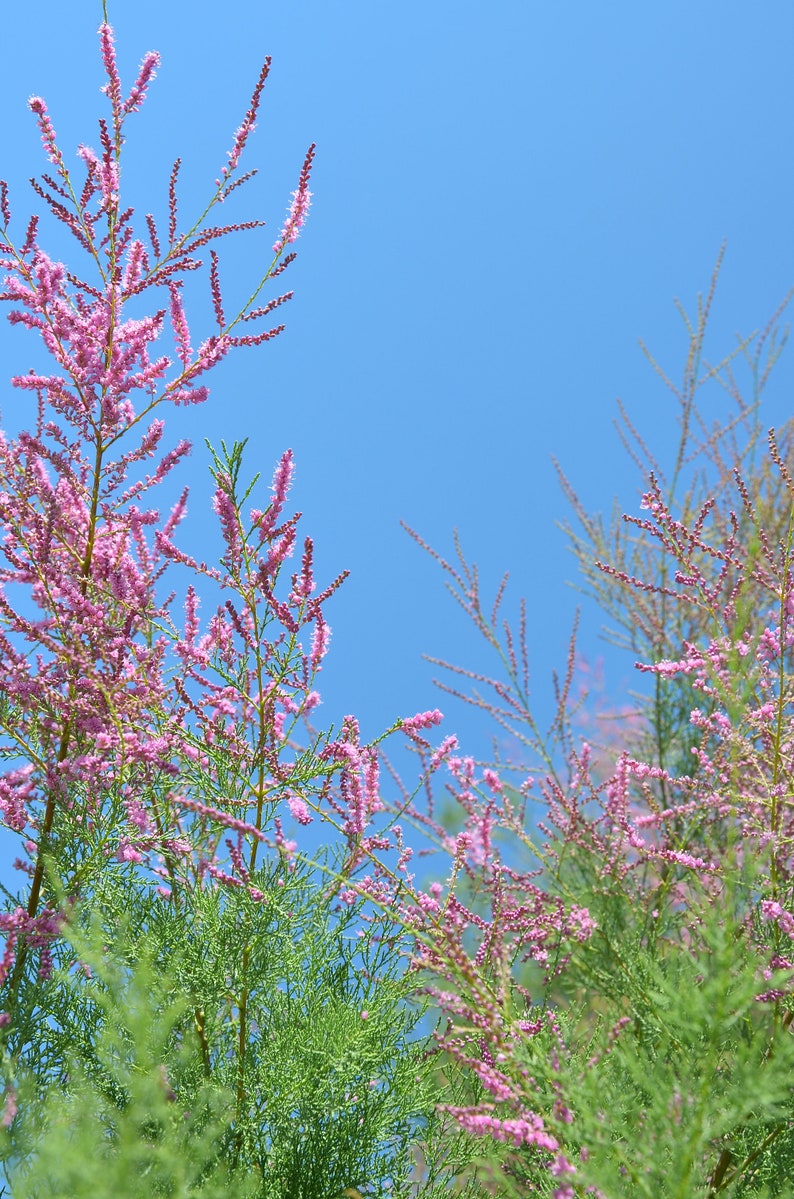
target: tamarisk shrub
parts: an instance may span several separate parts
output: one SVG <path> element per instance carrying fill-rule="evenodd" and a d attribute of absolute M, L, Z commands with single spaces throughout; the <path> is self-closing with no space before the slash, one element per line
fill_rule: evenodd
<path fill-rule="evenodd" d="M 67 165 L 44 99 L 30 100 L 50 168 L 33 190 L 76 242 L 88 269 L 81 274 L 47 256 L 36 216 L 15 236 L 8 187 L 0 184 L 2 292 L 11 322 L 37 334 L 50 365 L 11 379 L 32 414 L 17 435 L 0 434 L 0 817 L 18 845 L 14 880 L 3 886 L 0 1028 L 4 1082 L 3 1160 L 14 1194 L 333 1196 L 350 1187 L 413 1193 L 414 1144 L 424 1134 L 428 1194 L 444 1188 L 460 1167 L 454 1135 L 434 1159 L 433 1136 L 450 1121 L 434 1114 L 435 1081 L 405 1000 L 407 985 L 382 929 L 360 921 L 360 901 L 338 902 L 339 879 L 354 880 L 372 855 L 402 852 L 381 811 L 377 747 L 363 745 L 353 716 L 338 731 L 312 732 L 304 723 L 320 699 L 314 686 L 330 641 L 324 608 L 344 576 L 317 590 L 311 539 L 298 543 L 298 517 L 286 511 L 293 466 L 289 450 L 281 457 L 265 504 L 252 507 L 239 444 L 212 452 L 213 504 L 223 543 L 222 561 L 211 567 L 181 551 L 177 538 L 188 500 L 185 491 L 164 519 L 156 508 L 158 492 L 189 452 L 186 440 L 166 449 L 164 411 L 207 401 L 206 374 L 233 350 L 257 348 L 283 331 L 269 321 L 292 293 L 259 299 L 266 285 L 283 274 L 310 204 L 311 146 L 268 267 L 240 312 L 226 314 L 217 245 L 234 234 L 256 235 L 261 220 L 213 224 L 217 212 L 255 172 L 241 169 L 270 65 L 266 62 L 209 201 L 197 220 L 182 222 L 178 159 L 170 176 L 165 226 L 148 213 L 140 229 L 122 199 L 120 163 L 129 120 L 143 103 L 159 59 L 149 52 L 125 97 L 106 13 L 99 34 L 109 114 L 100 120 L 98 149 L 79 146 L 85 181 L 78 184 Z M 201 268 L 205 250 L 215 329 L 195 347 L 183 301 L 184 279 Z M 316 820 L 328 853 L 315 869 L 303 829 Z M 408 721 L 408 731 L 436 721 L 432 713 Z M 214 596 L 218 606 L 202 621 L 200 603 Z"/>
<path fill-rule="evenodd" d="M 724 541 L 730 521 L 738 520 L 740 541 L 751 545 L 755 534 L 745 504 L 736 504 L 734 467 L 740 467 L 752 491 L 756 525 L 763 525 L 777 542 L 786 532 L 789 511 L 785 482 L 766 451 L 766 433 L 761 420 L 761 401 L 771 373 L 787 339 L 778 335 L 779 321 L 789 302 L 787 296 L 758 337 L 745 339 L 716 366 L 704 366 L 705 338 L 724 252 L 722 247 L 706 298 L 699 303 L 697 320 L 693 323 L 679 306 L 690 342 L 681 383 L 675 386 L 644 346 L 647 358 L 675 402 L 680 435 L 671 467 L 666 471 L 620 404 L 618 433 L 639 472 L 643 492 L 651 473 L 681 522 L 695 524 L 704 504 L 709 503 L 709 521 Z M 636 660 L 655 661 L 676 656 L 681 645 L 708 635 L 709 611 L 693 597 L 685 603 L 668 594 L 674 564 L 662 543 L 615 510 L 608 526 L 600 515 L 590 515 L 558 465 L 561 481 L 580 529 L 565 525 L 582 576 L 582 590 L 597 602 L 612 623 L 605 637 Z M 641 704 L 648 729 L 640 753 L 658 765 L 692 772 L 693 735 L 689 715 L 694 702 L 688 678 L 668 679 L 664 685 L 656 675 L 651 702 Z M 715 386 L 728 401 L 728 412 L 708 420 L 700 399 Z M 749 610 L 765 602 L 751 578 L 746 578 L 743 592 L 745 605 Z M 790 453 L 792 426 L 789 420 L 776 434 L 784 458 Z M 621 575 L 658 582 L 659 589 L 628 587 Z M 743 364 L 749 376 L 748 398 L 737 381 L 736 371 Z M 694 543 L 687 551 L 696 561 L 701 553 Z"/>
<path fill-rule="evenodd" d="M 448 1022 L 437 1034 L 441 1047 L 471 1075 L 469 1101 L 446 1108 L 482 1146 L 478 1176 L 498 1194 L 601 1197 L 781 1196 L 789 1194 L 794 1146 L 793 1098 L 794 832 L 792 767 L 794 475 L 791 468 L 791 425 L 768 433 L 765 457 L 759 456 L 759 391 L 779 350 L 771 325 L 753 345 L 744 343 L 757 391 L 743 401 L 729 359 L 716 369 L 700 365 L 714 283 L 690 331 L 690 350 L 680 391 L 681 443 L 673 471 L 666 477 L 624 413 L 639 465 L 648 462 L 639 509 L 607 533 L 599 518 L 589 517 L 566 481 L 584 532 L 571 536 L 589 588 L 624 633 L 653 689 L 599 751 L 575 738 L 575 638 L 549 736 L 542 735 L 530 712 L 525 608 L 516 630 L 499 617 L 504 581 L 489 616 L 475 568 L 459 553 L 459 566 L 440 559 L 451 590 L 500 657 L 502 672 L 492 678 L 450 667 L 477 688 L 470 696 L 450 682 L 444 688 L 476 705 L 540 760 L 514 783 L 503 761 L 484 766 L 452 752 L 446 755 L 447 791 L 462 814 L 463 827 L 450 842 L 454 891 L 438 883 L 405 903 L 404 914 L 417 933 L 416 965 Z M 735 410 L 709 429 L 695 401 L 705 379 L 722 380 Z"/>

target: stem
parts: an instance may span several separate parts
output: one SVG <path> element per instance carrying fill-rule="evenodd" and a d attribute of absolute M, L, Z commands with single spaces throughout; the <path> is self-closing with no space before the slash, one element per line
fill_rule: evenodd
<path fill-rule="evenodd" d="M 49 848 L 56 810 L 57 798 L 56 788 L 50 787 L 40 834 L 36 861 L 26 913 L 31 920 L 38 914 L 44 877 L 45 858 Z M 96 449 L 87 542 L 80 569 L 80 594 L 83 599 L 87 594 L 94 552 L 103 452 L 101 441 L 98 437 Z M 20 940 L 9 988 L 12 1004 L 16 997 L 26 963 L 29 941 L 23 936 Z M 66 715 L 56 759 L 56 767 L 66 761 L 71 743 L 73 726 L 71 715 Z M 75 699 L 76 689 L 74 679 L 69 684 L 66 706 L 69 713 Z"/>
<path fill-rule="evenodd" d="M 264 747 L 266 742 L 267 724 L 265 709 L 265 671 L 260 647 L 264 637 L 255 600 L 256 593 L 254 589 L 246 596 L 253 623 L 253 643 L 255 647 L 258 702 L 258 714 L 257 773 L 254 791 L 256 798 L 255 827 L 261 829 L 264 809 L 265 781 Z M 236 1105 L 238 1122 L 242 1117 L 245 1095 L 245 1073 L 247 1052 L 247 1013 L 249 997 L 248 974 L 251 956 L 251 946 L 248 940 L 243 950 L 241 967 L 242 985 L 239 1002 L 238 1059 Z M 237 508 L 238 529 L 247 568 L 250 574 L 251 563 L 245 533 L 240 516 L 239 504 Z M 249 875 L 255 871 L 259 844 L 258 838 L 254 838 L 249 860 Z"/>
<path fill-rule="evenodd" d="M 729 1168 L 733 1159 L 729 1150 L 723 1150 L 712 1177 L 709 1181 L 709 1189 L 706 1199 L 710 1199 L 729 1186 L 755 1162 L 789 1125 L 789 1121 L 781 1121 L 753 1151 L 738 1165 L 731 1170 Z"/>

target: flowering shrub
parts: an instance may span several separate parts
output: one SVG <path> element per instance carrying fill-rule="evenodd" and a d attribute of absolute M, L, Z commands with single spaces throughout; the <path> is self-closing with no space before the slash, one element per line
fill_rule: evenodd
<path fill-rule="evenodd" d="M 695 447 L 712 474 L 688 473 L 709 299 L 701 307 L 680 392 L 682 445 L 668 478 L 624 414 L 625 438 L 644 474 L 640 510 L 607 531 L 563 481 L 583 530 L 570 533 L 590 590 L 620 626 L 652 691 L 597 747 L 579 737 L 575 635 L 547 736 L 531 715 L 526 607 L 515 630 L 500 618 L 504 581 L 489 616 L 475 567 L 441 561 L 453 593 L 501 659 L 494 679 L 459 668 L 449 691 L 474 703 L 517 748 L 512 760 L 476 763 L 431 710 L 398 721 L 374 744 L 363 744 L 353 715 L 337 730 L 314 729 L 318 676 L 330 644 L 326 610 L 345 575 L 317 589 L 313 546 L 288 508 L 293 456 L 283 453 L 263 505 L 243 476 L 243 444 L 209 451 L 223 556 L 212 567 L 179 547 L 186 493 L 163 519 L 154 504 L 189 449 L 184 440 L 166 449 L 164 411 L 207 401 L 207 373 L 231 351 L 260 346 L 283 331 L 269 320 L 292 296 L 259 297 L 287 268 L 310 206 L 311 146 L 267 269 L 241 312 L 226 316 L 217 246 L 231 233 L 255 234 L 262 221 L 212 224 L 216 212 L 254 173 L 240 171 L 270 65 L 266 63 L 209 201 L 197 222 L 181 221 L 178 161 L 170 176 L 167 230 L 122 205 L 120 163 L 127 122 L 144 101 L 159 60 L 150 52 L 125 98 L 107 19 L 99 31 L 110 116 L 100 121 L 98 150 L 79 147 L 85 182 L 75 185 L 43 99 L 31 99 L 50 169 L 33 188 L 89 260 L 85 277 L 46 255 L 35 216 L 15 235 L 7 185 L 0 185 L 2 292 L 11 321 L 38 335 L 51 366 L 12 378 L 34 411 L 17 435 L 0 434 L 0 821 L 19 849 L 1 911 L 2 1162 L 14 1195 L 324 1196 L 399 1195 L 695 1196 L 787 1195 L 794 1136 L 791 1090 L 794 935 L 791 703 L 794 632 L 791 425 L 769 435 L 767 456 L 757 461 L 759 394 L 746 404 L 722 365 L 737 411 Z M 195 349 L 183 293 L 205 250 L 215 329 Z M 386 736 L 400 731 L 417 756 L 418 786 L 384 773 Z M 769 327 L 749 356 L 761 384 L 778 351 Z M 430 840 L 439 851 L 427 873 L 417 865 Z"/>
<path fill-rule="evenodd" d="M 164 411 L 207 401 L 206 374 L 231 351 L 261 346 L 284 329 L 268 322 L 292 295 L 260 296 L 287 268 L 310 205 L 311 146 L 268 267 L 242 311 L 225 312 L 218 247 L 229 234 L 254 234 L 263 221 L 213 224 L 216 212 L 255 172 L 240 173 L 270 65 L 266 62 L 209 202 L 197 222 L 182 223 L 176 161 L 170 179 L 166 230 L 148 213 L 141 229 L 121 198 L 120 163 L 129 120 L 145 100 L 159 57 L 148 52 L 126 97 L 118 74 L 112 31 L 106 22 L 98 30 L 110 113 L 100 120 L 98 149 L 79 147 L 85 182 L 74 182 L 43 99 L 31 99 L 50 170 L 33 189 L 74 238 L 88 268 L 82 275 L 46 255 L 35 215 L 15 238 L 8 187 L 1 184 L 3 299 L 11 321 L 39 336 L 51 366 L 13 377 L 12 384 L 33 402 L 32 418 L 17 436 L 0 435 L 0 756 L 0 817 L 19 848 L 0 919 L 4 942 L 0 980 L 6 1174 L 16 1194 L 339 1194 L 347 1187 L 389 1184 L 396 1194 L 409 1188 L 418 1129 L 435 1125 L 432 1068 L 412 1030 L 422 1010 L 408 1011 L 399 963 L 361 918 L 358 897 L 339 903 L 340 878 L 352 882 L 371 852 L 390 852 L 394 835 L 374 825 L 381 807 L 376 747 L 361 744 L 356 719 L 347 716 L 340 731 L 315 732 L 306 724 L 319 699 L 315 684 L 330 642 L 325 607 L 345 576 L 317 589 L 311 538 L 298 542 L 298 517 L 287 510 L 293 456 L 283 454 L 263 506 L 250 506 L 253 487 L 242 480 L 243 445 L 212 451 L 213 504 L 224 548 L 217 567 L 195 560 L 178 546 L 187 493 L 161 519 L 156 494 L 190 449 L 185 440 L 166 450 Z M 200 269 L 205 251 L 215 329 L 195 346 L 183 301 L 185 279 Z M 304 828 L 320 825 L 327 858 L 314 870 L 317 839 L 300 844 Z M 443 1162 L 431 1170 L 427 1193 L 448 1175 Z M 215 597 L 217 608 L 202 620 L 200 604 Z"/>
<path fill-rule="evenodd" d="M 648 653 L 636 666 L 654 683 L 650 694 L 598 749 L 576 740 L 575 639 L 550 735 L 543 737 L 530 712 L 524 605 L 517 632 L 497 622 L 504 582 L 489 618 L 482 602 L 476 568 L 440 561 L 456 598 L 501 658 L 502 673 L 492 678 L 451 667 L 478 687 L 472 694 L 441 684 L 489 715 L 540 763 L 516 782 L 508 781 L 521 762 L 479 766 L 471 759 L 448 759 L 448 791 L 465 814 L 452 868 L 458 893 L 427 895 L 412 917 L 420 939 L 415 964 L 426 972 L 428 990 L 448 1019 L 437 1041 L 471 1076 L 470 1102 L 447 1107 L 461 1126 L 480 1138 L 497 1193 L 606 1196 L 787 1195 L 794 1127 L 790 1082 L 794 921 L 791 750 L 792 543 L 794 488 L 790 466 L 790 426 L 768 435 L 768 457 L 761 467 L 745 468 L 757 441 L 756 412 L 733 388 L 739 413 L 708 432 L 700 451 L 718 471 L 716 480 L 697 472 L 682 504 L 675 502 L 675 482 L 688 455 L 709 297 L 695 329 L 682 392 L 682 441 L 672 485 L 662 487 L 659 465 L 651 460 L 638 516 L 625 517 L 609 538 L 600 522 L 588 517 L 566 482 L 585 532 L 571 537 L 595 596 L 625 627 L 630 648 Z M 460 879 L 469 879 L 470 903 L 461 904 Z M 746 447 L 734 440 L 741 422 L 749 428 Z M 751 361 L 757 370 L 768 329 Z"/>

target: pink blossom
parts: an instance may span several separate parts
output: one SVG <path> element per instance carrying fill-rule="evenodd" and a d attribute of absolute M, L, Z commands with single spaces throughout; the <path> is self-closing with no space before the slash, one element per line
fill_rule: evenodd
<path fill-rule="evenodd" d="M 420 713 L 408 718 L 403 719 L 400 726 L 408 735 L 433 726 L 439 724 L 443 719 L 442 713 L 438 709 L 434 709 Z"/>
<path fill-rule="evenodd" d="M 430 759 L 429 768 L 430 772 L 434 771 L 449 754 L 458 747 L 458 739 L 456 735 L 452 734 L 445 737 L 440 744 L 434 751 Z"/>
<path fill-rule="evenodd" d="M 56 166 L 61 174 L 66 174 L 62 156 L 57 144 L 57 137 L 44 100 L 36 95 L 29 98 L 29 107 L 37 117 L 43 146 L 46 154 L 52 165 Z"/>
<path fill-rule="evenodd" d="M 308 150 L 301 172 L 298 187 L 292 194 L 292 200 L 287 217 L 277 240 L 273 245 L 273 253 L 280 254 L 288 243 L 296 241 L 299 233 L 305 222 L 311 202 L 312 194 L 308 187 L 315 151 L 314 143 Z"/>
<path fill-rule="evenodd" d="M 331 632 L 321 613 L 318 613 L 313 629 L 310 656 L 310 664 L 313 672 L 319 670 L 322 661 L 328 651 L 330 642 Z"/>
<path fill-rule="evenodd" d="M 524 1144 L 536 1146 L 553 1152 L 558 1149 L 558 1141 L 546 1131 L 541 1117 L 529 1113 L 522 1117 L 509 1117 L 501 1118 L 495 1115 L 487 1108 L 459 1108 L 444 1106 L 443 1110 L 448 1111 L 464 1129 L 478 1136 L 490 1135 L 499 1141 L 512 1143 L 517 1146 Z"/>
<path fill-rule="evenodd" d="M 763 919 L 769 922 L 774 922 L 792 939 L 794 939 L 794 915 L 787 911 L 776 901 L 763 900 L 761 904 L 761 911 Z"/>
<path fill-rule="evenodd" d="M 139 863 L 143 861 L 143 855 L 128 839 L 124 838 L 120 841 L 116 856 L 119 862 L 126 862 Z"/>
<path fill-rule="evenodd" d="M 8 1128 L 12 1123 L 18 1111 L 16 1092 L 13 1087 L 9 1087 L 6 1092 L 1 1121 L 3 1127 Z"/>
<path fill-rule="evenodd" d="M 157 69 L 160 64 L 160 55 L 154 51 L 150 51 L 145 54 L 141 65 L 138 76 L 123 107 L 124 116 L 139 109 L 144 101 L 149 84 L 154 77 Z"/>
<path fill-rule="evenodd" d="M 108 79 L 108 83 L 102 89 L 111 101 L 114 115 L 118 121 L 121 109 L 121 83 L 116 58 L 113 30 L 107 23 L 103 23 L 99 28 L 100 43 L 103 62 Z"/>
<path fill-rule="evenodd" d="M 271 58 L 266 58 L 257 81 L 251 101 L 244 120 L 235 133 L 232 148 L 228 153 L 228 164 L 223 168 L 222 176 L 225 180 L 237 167 L 248 139 L 255 127 L 256 118 L 262 94 L 271 64 Z"/>
<path fill-rule="evenodd" d="M 302 798 L 296 796 L 290 795 L 287 802 L 292 816 L 302 825 L 307 825 L 311 823 L 313 819 L 306 803 Z"/>

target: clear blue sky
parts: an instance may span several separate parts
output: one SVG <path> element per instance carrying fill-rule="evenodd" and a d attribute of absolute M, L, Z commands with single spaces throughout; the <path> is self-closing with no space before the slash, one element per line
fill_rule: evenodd
<path fill-rule="evenodd" d="M 419 0 L 233 4 L 111 0 L 110 13 L 126 85 L 146 49 L 159 49 L 164 60 L 143 112 L 129 123 L 126 185 L 141 210 L 161 209 L 171 160 L 183 155 L 185 210 L 198 208 L 217 175 L 266 53 L 274 62 L 248 162 L 262 171 L 237 213 L 270 221 L 264 248 L 280 225 L 307 146 L 318 142 L 313 210 L 288 279 L 295 292 L 282 339 L 222 367 L 205 408 L 173 414 L 172 433 L 192 438 L 190 542 L 205 544 L 209 489 L 203 438 L 249 438 L 249 465 L 268 481 L 280 452 L 291 445 L 298 461 L 294 500 L 317 544 L 321 577 L 349 567 L 353 575 L 328 612 L 335 636 L 323 680 L 328 721 L 352 710 L 373 735 L 397 716 L 439 704 L 476 753 L 485 748 L 475 722 L 435 694 L 423 653 L 487 667 L 475 637 L 444 592 L 442 576 L 399 529 L 401 517 L 447 554 L 455 525 L 486 580 L 511 570 L 515 592 L 529 595 L 537 711 L 548 714 L 547 674 L 562 663 L 577 596 L 564 584 L 576 571 L 556 522 L 567 514 L 549 459 L 554 453 L 591 507 L 609 510 L 614 495 L 636 511 L 636 482 L 611 426 L 618 395 L 656 445 L 673 445 L 676 413 L 637 345 L 642 337 L 674 377 L 682 370 L 686 344 L 673 297 L 690 309 L 707 283 L 722 240 L 729 243 L 713 322 L 713 357 L 765 322 L 794 281 L 791 58 L 794 8 L 788 1 L 687 0 L 538 3 L 534 0 Z M 11 46 L 0 81 L 1 165 L 19 218 L 29 209 L 27 178 L 44 167 L 27 96 L 44 95 L 67 155 L 82 141 L 95 144 L 102 78 L 95 32 L 102 15 L 99 0 L 12 5 L 3 26 Z M 260 266 L 248 251 L 232 256 L 224 275 L 229 297 L 245 298 Z M 783 360 L 771 390 L 768 424 L 790 413 L 791 361 Z M 6 374 L 28 367 L 22 338 L 3 329 L 0 340 Z M 600 616 L 589 611 L 582 648 L 594 657 Z M 0 406 L 7 420 L 19 400 L 2 384 Z M 196 342 L 212 322 L 206 307 L 194 320 Z M 615 659 L 615 687 L 631 666 Z"/>

